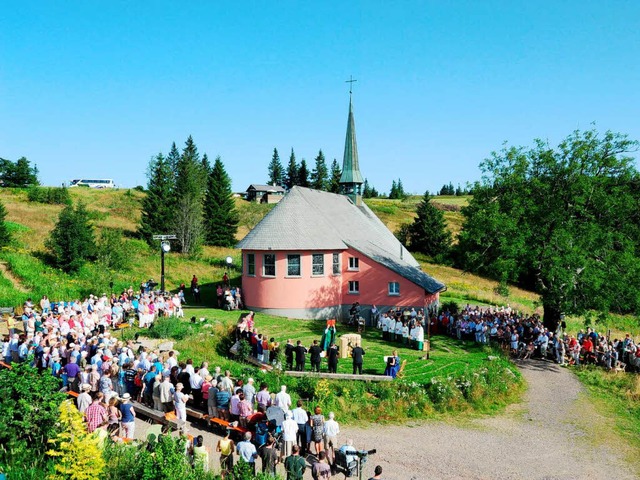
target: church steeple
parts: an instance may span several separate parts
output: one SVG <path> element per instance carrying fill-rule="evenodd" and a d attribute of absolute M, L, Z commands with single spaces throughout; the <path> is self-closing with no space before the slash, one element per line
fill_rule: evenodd
<path fill-rule="evenodd" d="M 353 112 L 352 93 L 350 88 L 350 96 L 349 111 L 342 170 L 341 179 L 340 177 L 341 192 L 350 197 L 356 205 L 362 205 L 362 196 L 361 187 L 363 183 L 363 178 L 360 171 L 359 166 L 355 128 L 355 124 Z M 356 80 L 349 80 L 350 83 Z"/>

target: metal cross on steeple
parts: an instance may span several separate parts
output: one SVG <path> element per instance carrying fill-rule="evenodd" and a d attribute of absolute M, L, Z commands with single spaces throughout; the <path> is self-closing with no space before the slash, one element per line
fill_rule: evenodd
<path fill-rule="evenodd" d="M 352 78 L 352 75 L 350 75 L 350 80 L 345 81 L 345 83 L 350 83 L 350 91 L 349 89 L 350 97 L 352 94 L 352 86 L 353 82 L 356 82 L 357 80 Z"/>

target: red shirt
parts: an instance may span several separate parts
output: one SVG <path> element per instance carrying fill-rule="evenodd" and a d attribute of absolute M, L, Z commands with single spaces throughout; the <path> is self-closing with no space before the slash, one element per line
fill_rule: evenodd
<path fill-rule="evenodd" d="M 582 346 L 586 352 L 592 352 L 593 350 L 593 344 L 590 339 L 587 338 L 583 343 Z"/>

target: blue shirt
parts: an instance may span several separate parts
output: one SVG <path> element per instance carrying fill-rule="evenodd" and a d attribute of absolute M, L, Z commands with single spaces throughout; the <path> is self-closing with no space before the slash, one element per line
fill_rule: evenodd
<path fill-rule="evenodd" d="M 254 463 L 257 455 L 256 447 L 249 441 L 245 441 L 238 442 L 237 447 L 237 451 L 238 455 L 248 463 Z"/>
<path fill-rule="evenodd" d="M 129 403 L 124 403 L 120 405 L 120 410 L 122 414 L 122 420 L 121 418 L 122 423 L 127 423 L 134 422 L 135 418 L 134 415 L 131 410 L 133 409 L 132 405 Z"/>

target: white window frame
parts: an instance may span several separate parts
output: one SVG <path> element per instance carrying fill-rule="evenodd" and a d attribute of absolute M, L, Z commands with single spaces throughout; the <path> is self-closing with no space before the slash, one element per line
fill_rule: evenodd
<path fill-rule="evenodd" d="M 350 280 L 348 283 L 348 294 L 356 295 L 360 293 L 359 286 L 359 281 L 355 280 Z"/>
<path fill-rule="evenodd" d="M 398 282 L 389 282 L 388 285 L 388 295 L 391 296 L 400 296 L 400 283 Z"/>
<path fill-rule="evenodd" d="M 262 276 L 265 277 L 272 278 L 276 277 L 276 265 L 277 261 L 276 254 L 274 253 L 264 253 L 263 256 L 262 261 L 263 259 L 262 266 Z M 266 274 L 266 256 L 273 256 L 273 275 L 270 275 Z"/>
<path fill-rule="evenodd" d="M 301 277 L 302 275 L 302 256 L 301 254 L 293 253 L 289 253 L 291 254 L 287 254 L 287 277 L 296 278 Z M 298 259 L 298 265 L 299 273 L 297 274 L 291 274 L 289 270 L 290 264 L 290 257 L 297 257 Z"/>
<path fill-rule="evenodd" d="M 335 277 L 335 275 L 340 275 L 341 273 L 341 254 L 339 253 L 333 253 L 332 256 L 332 273 Z M 336 265 L 337 267 L 337 273 L 336 270 Z M 337 258 L 337 263 L 336 261 Z"/>
<path fill-rule="evenodd" d="M 359 257 L 349 257 L 349 266 L 348 270 L 351 271 L 359 271 Z"/>
<path fill-rule="evenodd" d="M 255 277 L 256 275 L 255 254 L 256 253 L 247 253 L 246 256 L 247 269 L 246 271 L 247 276 Z M 253 267 L 253 273 L 249 270 L 252 265 Z M 252 261 L 249 260 L 251 257 Z"/>
<path fill-rule="evenodd" d="M 325 272 L 325 254 L 323 253 L 312 253 L 311 256 L 311 268 L 312 276 L 315 277 L 319 277 L 324 276 Z M 316 256 L 320 257 L 322 261 L 321 265 L 322 269 L 322 273 L 317 273 L 314 271 L 316 266 L 316 264 L 314 261 Z"/>

